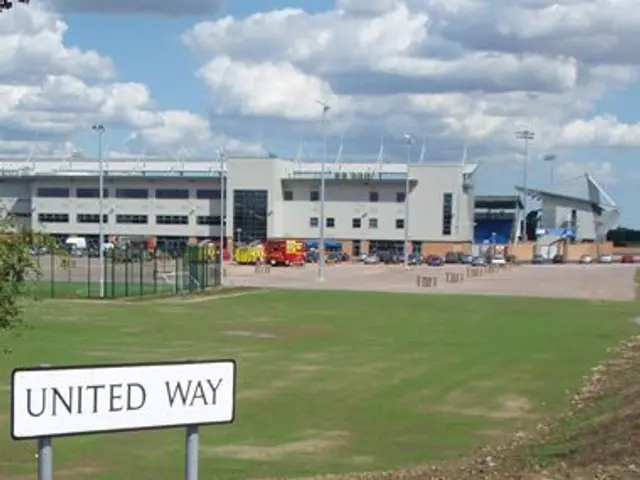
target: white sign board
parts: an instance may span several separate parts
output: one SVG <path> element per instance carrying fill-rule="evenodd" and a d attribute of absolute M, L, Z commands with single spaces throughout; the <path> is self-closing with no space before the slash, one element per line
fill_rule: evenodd
<path fill-rule="evenodd" d="M 11 433 L 14 439 L 21 439 L 178 426 L 233 423 L 235 410 L 236 364 L 232 359 L 202 362 L 38 368 L 16 369 L 12 375 Z"/>

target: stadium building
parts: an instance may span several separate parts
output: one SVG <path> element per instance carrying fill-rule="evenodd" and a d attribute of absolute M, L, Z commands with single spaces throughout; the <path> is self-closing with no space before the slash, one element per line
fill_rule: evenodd
<path fill-rule="evenodd" d="M 104 231 L 109 237 L 130 236 L 154 237 L 160 242 L 185 243 L 189 241 L 219 238 L 222 226 L 227 244 L 272 238 L 297 238 L 313 241 L 319 237 L 321 164 L 272 157 L 262 158 L 239 157 L 226 159 L 223 166 L 217 159 L 173 161 L 133 159 L 104 159 Z M 477 165 L 456 163 L 394 164 L 380 162 L 364 164 L 335 162 L 326 165 L 325 235 L 327 240 L 353 255 L 375 249 L 403 248 L 406 216 L 405 193 L 408 184 L 408 234 L 413 250 L 425 253 L 441 253 L 472 243 L 474 235 L 474 175 Z M 73 158 L 69 159 L 5 160 L 0 163 L 0 207 L 28 226 L 58 236 L 78 235 L 97 240 L 99 228 L 99 171 L 96 159 Z M 221 179 L 225 182 L 225 219 L 221 218 Z"/>

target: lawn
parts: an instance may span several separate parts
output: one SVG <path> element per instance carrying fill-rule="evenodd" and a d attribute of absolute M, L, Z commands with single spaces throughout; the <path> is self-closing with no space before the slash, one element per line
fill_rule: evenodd
<path fill-rule="evenodd" d="M 500 440 L 505 433 L 532 426 L 545 416 L 562 411 L 590 368 L 607 356 L 607 348 L 637 332 L 639 327 L 629 320 L 638 313 L 634 303 L 507 298 L 339 292 L 272 291 L 206 301 L 140 302 L 132 305 L 46 301 L 30 306 L 26 315 L 31 326 L 20 338 L 2 339 L 12 345 L 12 355 L 0 356 L 0 389 L 8 393 L 0 396 L 0 478 L 35 473 L 34 442 L 12 442 L 9 437 L 8 380 L 12 367 L 39 364 L 74 364 L 200 358 L 236 357 L 239 369 L 238 414 L 234 425 L 203 428 L 201 442 L 201 478 L 240 480 L 273 476 L 292 477 L 335 472 L 388 469 L 455 457 L 478 445 Z M 181 429 L 55 439 L 54 444 L 55 469 L 58 474 L 95 480 L 179 478 L 182 474 L 184 434 Z"/>

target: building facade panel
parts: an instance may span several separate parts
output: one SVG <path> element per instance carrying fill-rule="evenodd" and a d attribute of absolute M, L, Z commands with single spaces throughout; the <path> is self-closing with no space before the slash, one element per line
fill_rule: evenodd
<path fill-rule="evenodd" d="M 224 227 L 225 237 L 247 241 L 268 237 L 317 239 L 319 235 L 320 199 L 320 165 L 299 163 L 279 158 L 230 158 L 225 163 L 225 219 L 221 218 L 221 191 L 220 172 L 213 169 L 214 162 L 186 162 L 181 172 L 160 162 L 147 162 L 148 177 L 132 160 L 121 161 L 113 160 L 104 182 L 105 192 L 102 212 L 106 215 L 105 231 L 107 235 L 174 237 L 218 237 Z M 355 249 L 376 242 L 404 240 L 406 176 L 410 178 L 408 227 L 410 240 L 417 242 L 470 242 L 473 235 L 473 189 L 464 188 L 471 181 L 475 166 L 454 164 L 403 165 L 399 164 L 369 165 L 344 163 L 337 172 L 329 170 L 326 177 L 325 238 L 348 242 Z M 31 227 L 55 234 L 95 235 L 98 231 L 99 195 L 95 164 L 87 162 L 66 171 L 60 166 L 36 164 L 31 170 L 21 167 L 21 178 L 2 177 L 0 198 L 4 204 L 31 216 Z"/>

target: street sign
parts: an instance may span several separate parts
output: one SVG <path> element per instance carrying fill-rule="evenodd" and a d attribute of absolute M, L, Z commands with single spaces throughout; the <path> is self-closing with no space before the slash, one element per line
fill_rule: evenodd
<path fill-rule="evenodd" d="M 11 433 L 15 440 L 93 433 L 136 430 L 169 427 L 230 423 L 234 421 L 236 377 L 236 365 L 234 360 L 217 360 L 180 363 L 101 365 L 15 369 L 12 375 Z"/>

